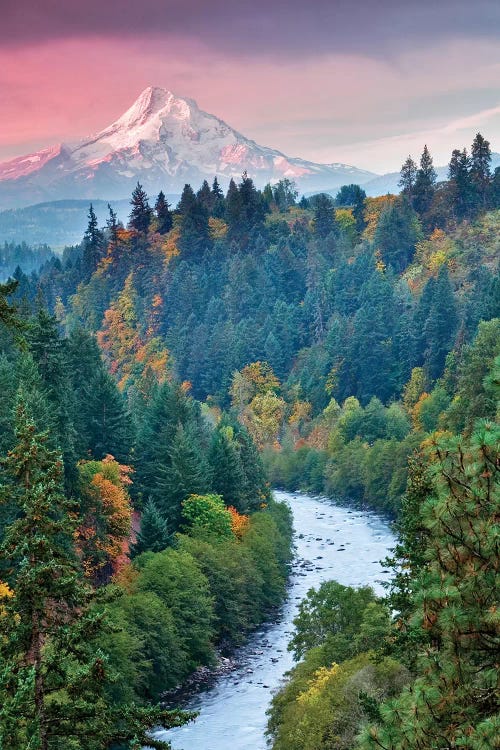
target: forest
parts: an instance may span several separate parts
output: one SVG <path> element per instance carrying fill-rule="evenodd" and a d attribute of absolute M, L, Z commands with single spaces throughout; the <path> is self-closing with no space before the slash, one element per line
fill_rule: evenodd
<path fill-rule="evenodd" d="M 168 746 L 147 737 L 152 726 L 178 726 L 190 716 L 161 706 L 162 694 L 236 645 L 283 602 L 291 554 L 290 512 L 272 499 L 271 487 L 309 490 L 388 514 L 396 521 L 398 544 L 387 564 L 394 572 L 385 597 L 329 581 L 302 602 L 290 646 L 298 663 L 270 710 L 269 731 L 275 750 L 493 748 L 499 730 L 498 685 L 498 404 L 500 381 L 500 169 L 491 174 L 489 143 L 478 133 L 470 150 L 453 150 L 447 181 L 439 183 L 427 147 L 417 165 L 410 156 L 401 169 L 401 194 L 369 199 L 356 184 L 300 200 L 294 183 L 286 178 L 259 191 L 246 174 L 224 194 L 216 178 L 196 191 L 187 184 L 175 209 L 161 193 L 151 201 L 139 183 L 132 196 L 129 223 L 123 227 L 110 207 L 106 227 L 100 227 L 91 204 L 83 243 L 45 257 L 39 270 L 18 267 L 0 291 L 0 750 L 98 750 Z"/>

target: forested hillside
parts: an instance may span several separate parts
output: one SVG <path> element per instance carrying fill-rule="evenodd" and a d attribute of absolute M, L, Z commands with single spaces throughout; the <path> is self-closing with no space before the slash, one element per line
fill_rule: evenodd
<path fill-rule="evenodd" d="M 451 408 L 458 389 L 468 388 L 466 370 L 474 349 L 487 343 L 485 359 L 490 363 L 497 332 L 494 322 L 479 331 L 478 325 L 500 316 L 499 243 L 500 170 L 491 175 L 489 143 L 478 133 L 470 152 L 453 150 L 447 182 L 437 183 L 431 156 L 425 148 L 418 167 L 410 157 L 401 168 L 401 195 L 369 199 L 357 185 L 344 186 L 334 200 L 322 194 L 298 201 L 294 184 L 285 179 L 259 192 L 246 175 L 223 196 L 216 179 L 211 187 L 205 182 L 196 194 L 188 184 L 175 210 L 160 193 L 153 206 L 139 185 L 133 195 L 129 225 L 124 229 L 111 209 L 106 228 L 100 229 L 91 206 L 84 243 L 47 262 L 37 280 L 18 272 L 14 299 L 34 310 L 41 295 L 66 333 L 78 325 L 96 334 L 108 368 L 131 404 L 139 404 L 151 383 L 162 374 L 184 383 L 192 395 L 212 408 L 231 409 L 262 449 L 274 485 L 325 491 L 396 512 L 406 483 L 406 459 L 426 434 L 445 424 L 439 415 Z"/>
<path fill-rule="evenodd" d="M 291 544 L 291 525 L 288 509 L 272 500 L 257 449 L 245 427 L 221 411 L 204 407 L 190 396 L 188 387 L 167 378 L 165 367 L 150 375 L 128 401 L 106 368 L 95 338 L 79 326 L 63 338 L 57 320 L 42 307 L 32 316 L 25 305 L 20 315 L 9 302 L 15 292 L 15 281 L 0 288 L 0 748 L 19 750 L 34 747 L 46 750 L 165 747 L 169 744 L 150 737 L 151 728 L 178 726 L 191 716 L 157 705 L 163 694 L 181 683 L 200 666 L 216 666 L 219 654 L 230 650 L 275 610 L 284 598 Z"/>
<path fill-rule="evenodd" d="M 265 617 L 284 597 L 291 534 L 288 510 L 272 501 L 269 484 L 324 492 L 398 515 L 401 543 L 391 564 L 398 575 L 385 603 L 368 590 L 346 590 L 332 582 L 302 605 L 292 646 L 301 662 L 272 708 L 271 731 L 277 748 L 411 748 L 450 747 L 490 748 L 495 729 L 492 654 L 498 635 L 495 604 L 498 541 L 497 442 L 500 293 L 499 268 L 500 170 L 491 175 L 489 144 L 478 133 L 470 152 L 453 150 L 448 181 L 438 184 L 427 147 L 418 166 L 409 157 L 401 171 L 401 195 L 369 199 L 356 184 L 343 187 L 334 200 L 323 194 L 299 200 L 294 184 L 285 178 L 259 192 L 246 174 L 223 195 L 216 178 L 196 191 L 187 184 L 175 210 L 161 192 L 152 203 L 140 185 L 133 191 L 129 224 L 124 228 L 111 208 L 106 227 L 100 228 L 91 205 L 83 243 L 47 260 L 38 275 L 18 270 L 0 293 L 0 492 L 0 655 L 4 677 L 0 684 L 1 750 L 26 750 L 28 739 L 43 750 L 139 748 L 150 726 L 183 722 L 187 717 L 151 706 L 199 666 L 214 663 L 216 651 L 232 646 Z"/>

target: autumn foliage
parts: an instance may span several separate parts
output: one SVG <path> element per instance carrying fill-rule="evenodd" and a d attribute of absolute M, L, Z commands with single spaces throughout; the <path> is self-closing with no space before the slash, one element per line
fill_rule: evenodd
<path fill-rule="evenodd" d="M 82 495 L 82 521 L 76 532 L 77 544 L 87 576 L 101 583 L 118 570 L 120 558 L 123 556 L 130 533 L 132 512 L 127 486 L 131 484 L 130 475 L 131 471 L 130 467 L 118 464 L 112 456 L 108 455 L 101 461 L 82 461 L 79 465 L 79 471 Z"/>

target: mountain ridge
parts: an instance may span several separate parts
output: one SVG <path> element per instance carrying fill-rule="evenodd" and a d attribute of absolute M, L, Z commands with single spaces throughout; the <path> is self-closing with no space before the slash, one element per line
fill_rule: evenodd
<path fill-rule="evenodd" d="M 150 86 L 144 90 L 126 112 L 104 129 L 77 142 L 57 145 L 0 163 L 0 208 L 17 208 L 40 202 L 67 198 L 117 200 L 127 196 L 137 181 L 141 181 L 148 192 L 180 192 L 186 182 L 198 183 L 216 176 L 224 187 L 231 178 L 239 179 L 245 170 L 258 186 L 287 177 L 296 181 L 300 189 L 317 191 L 354 182 L 362 184 L 377 176 L 373 173 L 340 163 L 321 164 L 294 157 L 288 157 L 279 150 L 260 145 L 240 133 L 219 118 L 200 109 L 194 99 L 179 97 L 166 89 Z"/>

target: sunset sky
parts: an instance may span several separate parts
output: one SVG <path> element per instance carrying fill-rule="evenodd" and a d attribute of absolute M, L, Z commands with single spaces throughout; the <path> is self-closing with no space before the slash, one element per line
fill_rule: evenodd
<path fill-rule="evenodd" d="M 164 86 L 178 95 L 196 99 L 200 107 L 220 117 L 243 134 L 287 154 L 322 162 L 342 161 L 379 172 L 398 169 L 408 152 L 417 156 L 426 141 L 439 165 L 448 161 L 450 147 L 468 145 L 478 129 L 490 140 L 493 150 L 500 151 L 500 1 L 422 0 L 415 2 L 384 0 L 91 0 L 0 0 L 0 161 L 62 141 L 74 140 L 102 129 L 121 114 L 147 85 Z"/>

